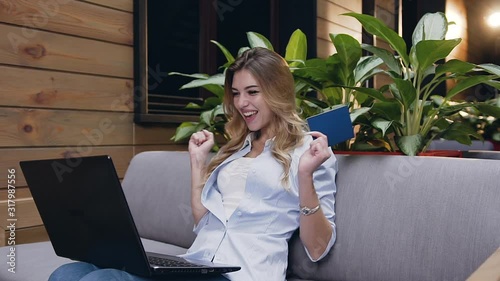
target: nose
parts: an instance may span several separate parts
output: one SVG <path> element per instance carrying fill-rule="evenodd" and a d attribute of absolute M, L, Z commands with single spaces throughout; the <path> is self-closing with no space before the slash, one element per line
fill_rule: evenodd
<path fill-rule="evenodd" d="M 249 103 L 248 100 L 244 94 L 239 94 L 237 98 L 234 99 L 235 105 L 235 106 L 239 108 L 243 108 L 247 106 L 248 106 Z"/>

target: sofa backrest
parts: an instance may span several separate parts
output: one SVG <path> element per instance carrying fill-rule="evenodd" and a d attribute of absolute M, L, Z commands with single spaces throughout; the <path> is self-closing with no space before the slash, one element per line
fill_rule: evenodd
<path fill-rule="evenodd" d="M 381 156 L 359 156 L 337 155 L 339 170 L 337 178 L 336 211 L 337 241 L 329 255 L 317 263 L 310 262 L 296 234 L 290 242 L 289 277 L 308 280 L 368 280 L 401 281 L 465 280 L 500 244 L 500 161 L 494 160 L 435 157 Z M 190 205 L 190 173 L 189 156 L 187 152 L 142 152 L 132 159 L 123 182 L 123 188 L 141 236 L 188 248 L 194 239 L 193 224 Z"/>
<path fill-rule="evenodd" d="M 465 280 L 500 244 L 500 160 L 468 159 L 441 157 L 373 156 L 359 156 L 337 155 L 339 166 L 337 182 L 336 207 L 337 241 L 329 255 L 317 263 L 309 262 L 300 242 L 295 236 L 291 242 L 289 271 L 291 276 L 303 279 L 324 280 L 421 281 Z"/>
<path fill-rule="evenodd" d="M 151 151 L 140 153 L 134 156 L 126 172 L 122 185 L 139 233 L 144 238 L 155 240 L 187 248 L 191 245 L 195 237 L 193 230 L 194 225 L 190 203 L 190 165 L 188 152 Z"/>

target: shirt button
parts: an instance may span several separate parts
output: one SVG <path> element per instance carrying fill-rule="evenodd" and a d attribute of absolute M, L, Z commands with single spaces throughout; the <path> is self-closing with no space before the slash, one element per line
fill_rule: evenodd
<path fill-rule="evenodd" d="M 241 216 L 242 214 L 241 210 L 240 212 L 239 210 L 237 213 L 238 216 Z"/>
<path fill-rule="evenodd" d="M 250 199 L 252 196 L 250 193 L 247 193 L 246 196 L 246 198 Z"/>

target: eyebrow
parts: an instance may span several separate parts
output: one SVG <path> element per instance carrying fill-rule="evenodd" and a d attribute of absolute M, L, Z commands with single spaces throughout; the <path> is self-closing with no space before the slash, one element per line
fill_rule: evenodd
<path fill-rule="evenodd" d="M 251 88 L 257 87 L 257 88 L 260 86 L 256 85 L 250 85 L 246 87 L 245 86 L 244 90 L 247 90 Z M 237 92 L 237 89 L 236 88 L 232 88 L 232 90 L 236 90 Z"/>

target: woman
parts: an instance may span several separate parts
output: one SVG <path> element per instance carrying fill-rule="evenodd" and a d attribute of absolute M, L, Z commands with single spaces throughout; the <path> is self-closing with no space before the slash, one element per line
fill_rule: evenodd
<path fill-rule="evenodd" d="M 191 161 L 192 190 L 191 203 L 197 236 L 193 244 L 183 257 L 241 266 L 241 270 L 214 277 L 209 280 L 285 281 L 288 256 L 288 241 L 296 229 L 300 229 L 300 238 L 311 261 L 318 261 L 328 253 L 335 240 L 334 207 L 336 160 L 328 145 L 326 136 L 318 132 L 305 133 L 306 124 L 298 115 L 296 109 L 293 77 L 284 59 L 274 52 L 264 48 L 253 48 L 246 51 L 226 70 L 224 108 L 229 121 L 225 128 L 231 138 L 208 163 L 209 153 L 215 143 L 213 134 L 205 130 L 193 134 L 188 142 Z M 93 265 L 77 263 L 64 266 L 54 272 L 50 280 L 149 280 L 114 269 L 98 269 Z M 70 279 L 63 277 L 69 273 L 78 277 Z"/>
<path fill-rule="evenodd" d="M 263 48 L 252 48 L 243 53 L 226 71 L 224 108 L 229 120 L 225 128 L 231 139 L 205 168 L 208 154 L 214 144 L 213 135 L 207 131 L 198 132 L 192 135 L 189 142 L 192 174 L 192 207 L 197 238 L 185 256 L 240 265 L 242 270 L 225 275 L 232 280 L 285 280 L 288 249 L 287 242 L 296 229 L 300 227 L 300 237 L 312 261 L 316 261 L 325 256 L 335 241 L 334 208 L 336 161 L 324 135 L 318 132 L 311 132 L 309 136 L 304 132 L 305 124 L 296 111 L 293 77 L 285 61 L 278 54 Z"/>

